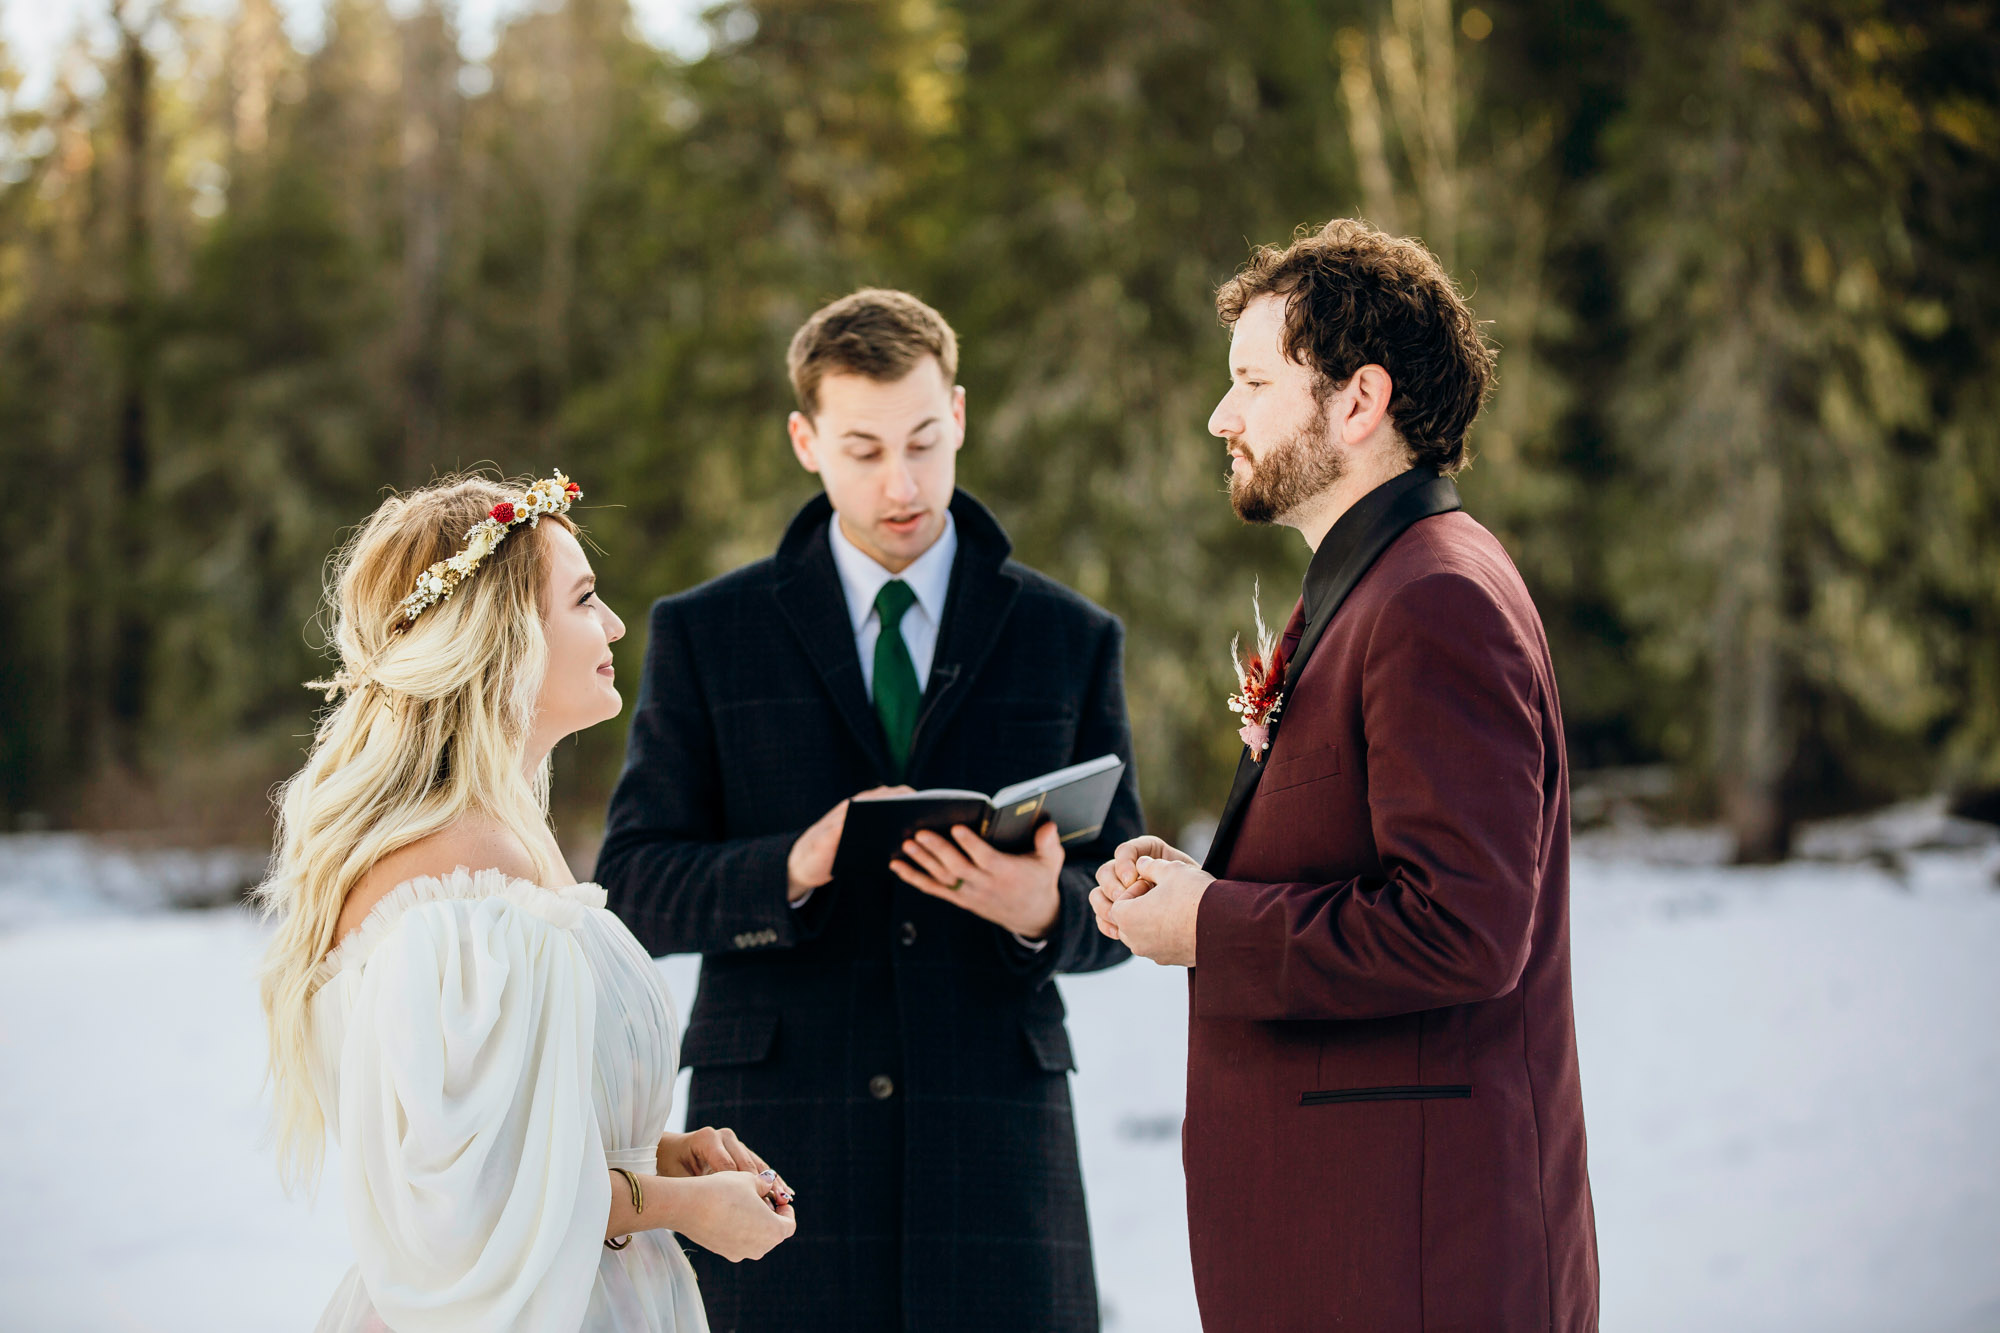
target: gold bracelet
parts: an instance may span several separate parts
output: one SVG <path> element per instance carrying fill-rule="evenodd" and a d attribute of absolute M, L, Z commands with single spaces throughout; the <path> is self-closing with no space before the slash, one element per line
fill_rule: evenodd
<path fill-rule="evenodd" d="M 635 1212 L 643 1214 L 645 1202 L 641 1185 L 637 1176 L 630 1170 L 620 1167 L 609 1168 L 624 1177 L 628 1185 L 630 1196 Z"/>
<path fill-rule="evenodd" d="M 642 1188 L 636 1174 L 622 1167 L 609 1167 L 610 1170 L 624 1177 L 627 1183 L 635 1214 L 643 1216 L 644 1208 L 644 1197 Z M 621 1250 L 631 1243 L 630 1235 L 614 1242 L 608 1238 L 605 1242 L 606 1247 L 615 1250 Z"/>

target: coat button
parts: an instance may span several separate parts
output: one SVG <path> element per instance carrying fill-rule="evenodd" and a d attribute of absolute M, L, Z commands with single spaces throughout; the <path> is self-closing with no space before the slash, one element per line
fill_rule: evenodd
<path fill-rule="evenodd" d="M 894 1092 L 894 1083 L 887 1075 L 878 1075 L 871 1078 L 868 1085 L 869 1091 L 872 1097 L 878 1100 L 886 1099 L 892 1096 Z"/>
<path fill-rule="evenodd" d="M 899 931 L 900 942 L 905 946 L 913 946 L 917 937 L 917 930 L 914 922 L 907 920 L 901 923 Z"/>

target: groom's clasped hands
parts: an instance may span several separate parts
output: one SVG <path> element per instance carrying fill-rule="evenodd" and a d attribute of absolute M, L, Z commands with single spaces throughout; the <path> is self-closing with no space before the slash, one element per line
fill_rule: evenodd
<path fill-rule="evenodd" d="M 1201 897 L 1215 878 L 1203 871 L 1195 858 L 1150 834 L 1121 843 L 1112 858 L 1099 867 L 1089 900 L 1102 934 L 1125 943 L 1135 953 L 1162 965 L 1195 966 L 1196 921 Z"/>

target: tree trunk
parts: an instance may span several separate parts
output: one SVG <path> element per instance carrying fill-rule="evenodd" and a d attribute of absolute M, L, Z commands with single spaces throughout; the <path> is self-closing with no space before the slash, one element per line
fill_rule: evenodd
<path fill-rule="evenodd" d="M 455 38 L 435 3 L 429 3 L 402 24 L 402 99 L 401 150 L 403 213 L 403 263 L 399 333 L 404 427 L 404 482 L 419 483 L 439 458 L 444 377 L 442 339 L 443 272 L 450 210 L 449 151 L 455 125 L 457 58 Z"/>
<path fill-rule="evenodd" d="M 1790 822 L 1782 786 L 1792 756 L 1792 742 L 1785 715 L 1786 663 L 1784 476 L 1762 385 L 1752 375 L 1724 427 L 1725 480 L 1717 499 L 1723 541 L 1712 630 L 1712 722 L 1721 812 L 1734 840 L 1734 859 L 1740 863 L 1775 863 L 1789 854 Z M 1757 340 L 1746 331 L 1725 356 L 1747 368 Z"/>
<path fill-rule="evenodd" d="M 124 171 L 120 201 L 122 287 L 116 312 L 119 352 L 114 471 L 116 530 L 112 546 L 116 561 L 115 622 L 110 649 L 108 701 L 115 758 L 128 765 L 137 764 L 146 708 L 152 633 L 148 593 L 150 534 L 156 525 L 148 506 L 153 465 L 147 392 L 150 368 L 151 244 L 148 202 L 148 160 L 151 149 L 150 89 L 153 63 L 140 34 L 115 7 L 112 15 L 119 32 L 120 138 Z"/>

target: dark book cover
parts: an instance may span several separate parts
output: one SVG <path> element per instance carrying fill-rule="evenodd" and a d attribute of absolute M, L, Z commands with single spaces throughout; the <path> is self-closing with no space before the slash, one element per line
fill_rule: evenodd
<path fill-rule="evenodd" d="M 1101 829 L 1125 767 L 1116 755 L 1108 755 L 1009 786 L 992 795 L 957 789 L 935 789 L 885 797 L 857 799 L 849 804 L 833 870 L 836 877 L 881 871 L 901 853 L 901 844 L 919 830 L 932 830 L 947 835 L 953 826 L 965 824 L 1002 852 L 1020 854 L 1032 849 L 1035 830 L 1044 819 L 1054 819 L 1063 843 L 1093 838 Z"/>

